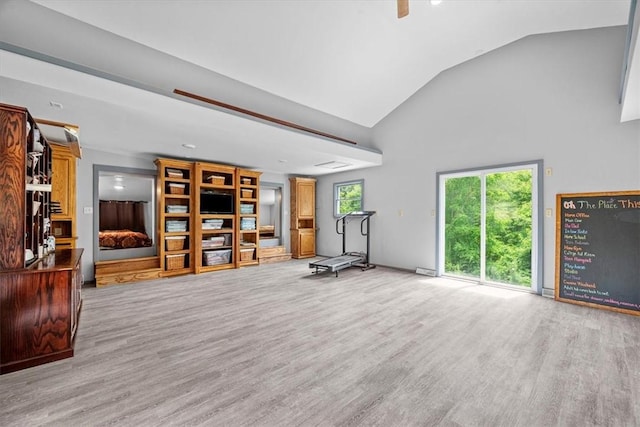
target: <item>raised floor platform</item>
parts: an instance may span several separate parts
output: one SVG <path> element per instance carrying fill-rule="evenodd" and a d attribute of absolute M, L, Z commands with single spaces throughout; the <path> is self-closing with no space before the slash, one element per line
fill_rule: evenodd
<path fill-rule="evenodd" d="M 157 257 L 147 257 L 141 258 L 95 262 L 94 268 L 96 287 L 100 287 L 108 285 L 129 283 L 154 279 L 162 277 L 162 271 L 160 267 L 160 259 Z"/>
<path fill-rule="evenodd" d="M 279 262 L 287 261 L 291 259 L 291 253 L 286 252 L 286 248 L 283 246 L 263 247 L 261 246 L 259 250 L 259 261 L 261 264 Z M 262 246 L 262 239 L 261 244 Z"/>

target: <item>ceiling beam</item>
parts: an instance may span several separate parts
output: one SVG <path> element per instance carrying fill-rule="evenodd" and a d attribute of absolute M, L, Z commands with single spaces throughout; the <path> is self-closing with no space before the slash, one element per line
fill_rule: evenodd
<path fill-rule="evenodd" d="M 300 125 L 249 110 L 209 98 L 208 98 L 178 89 L 174 89 L 173 93 L 199 101 L 237 112 L 243 114 L 283 126 L 308 133 L 346 143 L 357 145 L 355 141 L 350 140 L 337 136 Z"/>

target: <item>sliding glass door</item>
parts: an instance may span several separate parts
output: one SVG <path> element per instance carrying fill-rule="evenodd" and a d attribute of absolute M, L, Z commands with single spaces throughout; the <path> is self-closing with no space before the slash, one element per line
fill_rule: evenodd
<path fill-rule="evenodd" d="M 497 283 L 529 288 L 536 284 L 537 250 L 537 180 L 539 163 L 439 174 L 439 274 L 469 278 L 488 283 Z"/>

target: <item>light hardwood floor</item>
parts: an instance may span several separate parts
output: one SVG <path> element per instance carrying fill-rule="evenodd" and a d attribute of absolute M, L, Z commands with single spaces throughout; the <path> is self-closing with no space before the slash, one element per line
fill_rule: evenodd
<path fill-rule="evenodd" d="M 392 426 L 640 426 L 640 318 L 557 302 L 540 296 L 442 279 L 436 279 L 380 267 L 363 273 L 355 268 L 333 275 L 312 276 L 305 260 L 96 289 L 86 288 L 74 358 L 0 376 L 0 426 L 58 425 L 63 426 L 166 426 L 179 425 L 248 426 L 367 425 Z"/>

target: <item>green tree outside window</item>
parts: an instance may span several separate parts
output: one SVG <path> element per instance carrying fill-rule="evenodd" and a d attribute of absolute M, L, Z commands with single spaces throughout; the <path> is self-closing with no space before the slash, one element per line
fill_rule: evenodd
<path fill-rule="evenodd" d="M 363 210 L 364 180 L 360 180 L 356 181 L 353 181 L 334 184 L 334 212 L 335 216 L 340 216 L 351 212 Z"/>

